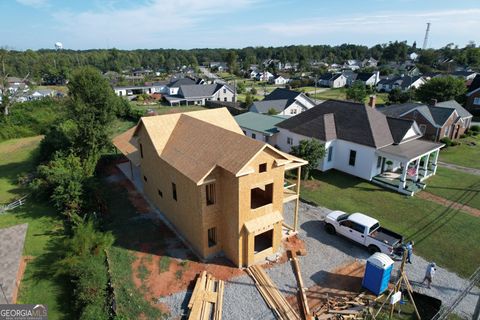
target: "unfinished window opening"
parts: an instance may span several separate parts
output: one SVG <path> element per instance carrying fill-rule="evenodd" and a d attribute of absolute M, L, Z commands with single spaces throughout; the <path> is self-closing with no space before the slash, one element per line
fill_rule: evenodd
<path fill-rule="evenodd" d="M 209 184 L 208 184 L 204 187 L 206 187 L 206 201 L 207 205 L 211 205 L 215 204 L 216 200 L 215 193 L 215 184 L 213 183 Z"/>
<path fill-rule="evenodd" d="M 259 171 L 260 173 L 268 171 L 267 170 L 267 163 L 263 163 L 259 165 Z"/>
<path fill-rule="evenodd" d="M 163 194 L 161 190 L 159 188 L 158 190 L 158 195 L 163 198 Z"/>
<path fill-rule="evenodd" d="M 148 180 L 146 176 L 143 176 L 144 181 L 147 182 L 147 180 Z"/>
<path fill-rule="evenodd" d="M 264 186 L 251 189 L 251 209 L 255 209 L 272 203 L 273 201 L 273 183 L 271 183 Z"/>
<path fill-rule="evenodd" d="M 273 247 L 273 229 L 267 231 L 257 235 L 254 238 L 254 252 L 257 253 Z"/>
<path fill-rule="evenodd" d="M 172 183 L 172 196 L 175 201 L 177 201 L 177 193 L 176 184 L 174 183 Z"/>
<path fill-rule="evenodd" d="M 215 227 L 208 229 L 208 247 L 212 247 L 216 245 L 217 244 L 217 240 L 216 227 Z"/>
<path fill-rule="evenodd" d="M 140 145 L 140 153 L 142 160 L 143 158 L 143 146 L 140 142 L 139 147 Z"/>

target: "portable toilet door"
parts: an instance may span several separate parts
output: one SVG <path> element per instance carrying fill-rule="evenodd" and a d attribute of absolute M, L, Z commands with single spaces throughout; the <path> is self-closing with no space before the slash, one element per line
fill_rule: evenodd
<path fill-rule="evenodd" d="M 393 267 L 393 261 L 390 257 L 385 254 L 381 253 L 376 253 L 367 259 L 367 262 L 364 277 L 362 282 L 362 286 L 378 296 L 382 293 L 388 288 L 388 284 L 390 280 Z"/>

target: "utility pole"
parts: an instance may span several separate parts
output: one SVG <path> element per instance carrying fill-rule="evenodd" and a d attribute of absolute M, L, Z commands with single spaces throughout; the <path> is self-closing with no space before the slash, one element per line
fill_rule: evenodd
<path fill-rule="evenodd" d="M 430 28 L 431 23 L 429 22 L 428 21 L 426 30 L 423 44 L 422 48 L 424 51 L 427 47 L 428 40 Z"/>

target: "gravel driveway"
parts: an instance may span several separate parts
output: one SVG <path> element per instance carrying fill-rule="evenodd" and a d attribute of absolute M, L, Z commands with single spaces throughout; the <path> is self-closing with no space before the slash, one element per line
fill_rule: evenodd
<path fill-rule="evenodd" d="M 301 203 L 299 210 L 299 237 L 306 242 L 307 255 L 299 258 L 305 286 L 309 287 L 315 284 L 321 284 L 323 279 L 333 270 L 356 259 L 361 260 L 367 259 L 369 255 L 366 249 L 338 236 L 330 235 L 324 232 L 322 219 L 332 210 Z M 245 275 L 230 280 L 225 285 L 223 308 L 223 319 L 275 319 L 249 277 Z M 423 279 L 428 262 L 419 256 L 413 255 L 413 264 L 407 264 L 406 272 L 415 290 L 440 299 L 445 303 L 451 301 L 461 289 L 467 285 L 467 281 L 438 266 L 432 289 L 428 289 L 419 284 Z M 284 294 L 296 294 L 296 280 L 290 263 L 284 263 L 267 270 L 268 274 Z M 188 301 L 185 292 L 158 299 L 170 306 L 172 312 L 171 317 L 176 318 L 185 313 L 185 305 Z M 478 287 L 474 293 L 470 293 L 460 304 L 455 311 L 460 315 L 471 317 L 479 294 Z M 284 216 L 287 223 L 293 224 L 293 202 L 285 204 Z M 399 268 L 399 261 L 394 265 Z"/>

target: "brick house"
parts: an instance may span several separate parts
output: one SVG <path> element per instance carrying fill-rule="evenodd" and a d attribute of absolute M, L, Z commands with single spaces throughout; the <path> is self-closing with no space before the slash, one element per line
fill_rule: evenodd
<path fill-rule="evenodd" d="M 379 111 L 390 117 L 409 120 L 414 120 L 418 125 L 423 134 L 423 138 L 433 141 L 438 141 L 443 138 L 447 137 L 453 140 L 459 138 L 470 127 L 473 116 L 464 108 L 454 100 L 437 103 L 433 101 L 431 104 L 411 103 L 399 104 L 378 108 Z"/>

